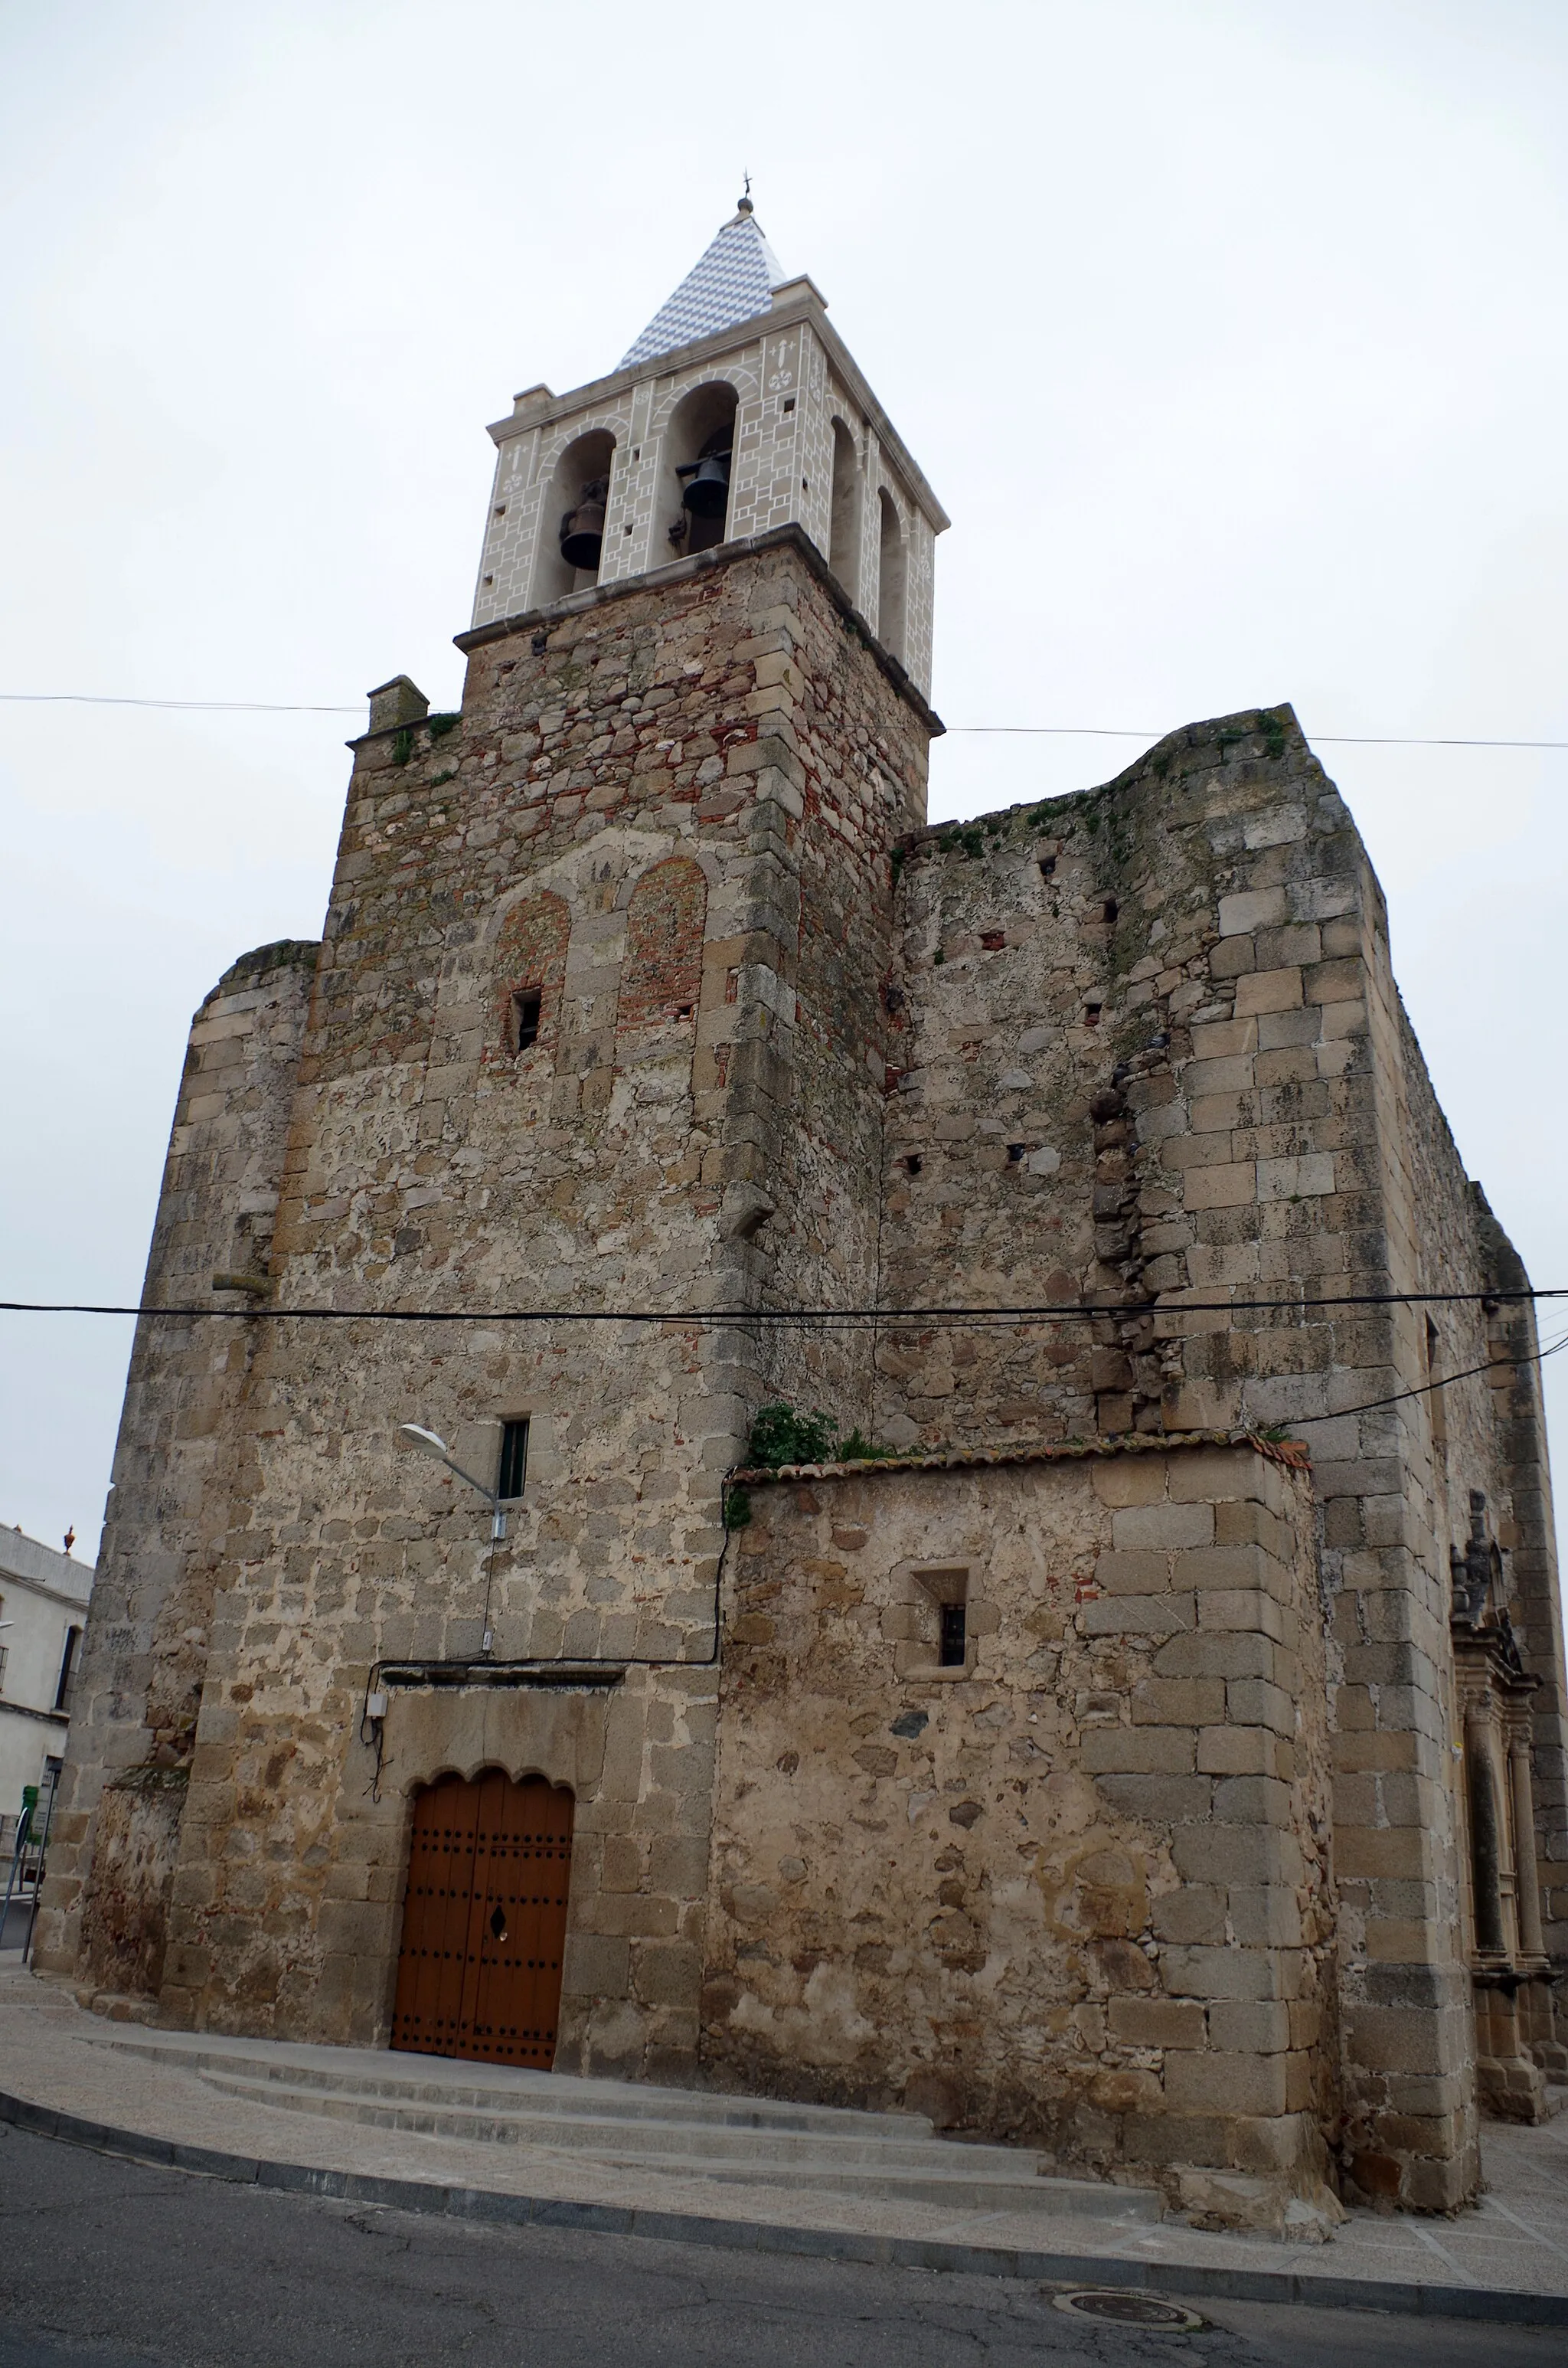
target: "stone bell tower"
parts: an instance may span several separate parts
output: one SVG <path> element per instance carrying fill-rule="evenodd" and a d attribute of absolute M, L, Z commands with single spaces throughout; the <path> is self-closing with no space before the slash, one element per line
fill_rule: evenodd
<path fill-rule="evenodd" d="M 613 374 L 562 397 L 539 385 L 517 396 L 511 416 L 489 428 L 499 451 L 472 619 L 475 629 L 586 588 L 617 586 L 699 551 L 798 523 L 880 643 L 923 693 L 930 687 L 933 542 L 949 520 L 828 319 L 825 301 L 809 277 L 785 278 L 745 198 L 699 262 L 632 344 Z"/>
<path fill-rule="evenodd" d="M 381 687 L 358 741 L 322 943 L 236 970 L 199 1017 L 144 1297 L 184 1306 L 209 1286 L 232 1320 L 144 1318 L 137 1339 L 42 1946 L 47 1962 L 182 2024 L 364 2044 L 392 2031 L 414 1804 L 423 1786 L 490 1769 L 570 1791 L 575 1820 L 555 2062 L 679 2076 L 696 2063 L 712 1790 L 724 1474 L 743 1462 L 749 1415 L 767 1395 L 858 1407 L 865 1344 L 767 1326 L 769 1309 L 865 1304 L 874 1289 L 895 843 L 925 822 L 933 545 L 947 518 L 804 279 L 784 279 L 745 201 L 611 373 L 562 397 L 533 387 L 502 422 L 460 712 L 436 716 L 406 677 Z M 492 1547 L 483 1506 L 398 1437 L 408 1420 L 437 1429 L 471 1474 L 511 1473 L 507 1536 Z M 333 1320 L 234 1320 L 245 1305 L 333 1312 Z"/>

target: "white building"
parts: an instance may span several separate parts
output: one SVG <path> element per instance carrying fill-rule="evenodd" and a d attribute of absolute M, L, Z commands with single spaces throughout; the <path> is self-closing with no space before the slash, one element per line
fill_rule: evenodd
<path fill-rule="evenodd" d="M 0 1847 L 9 1853 L 25 1785 L 42 1783 L 62 1759 L 80 1644 L 95 1575 L 93 1566 L 46 1546 L 17 1529 L 0 1525 Z"/>

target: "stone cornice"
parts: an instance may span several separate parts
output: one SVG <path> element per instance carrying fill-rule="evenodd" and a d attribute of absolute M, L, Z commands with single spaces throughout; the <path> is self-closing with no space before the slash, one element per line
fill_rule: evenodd
<path fill-rule="evenodd" d="M 739 539 L 645 572 L 586 588 L 543 607 L 535 607 L 454 635 L 454 644 L 466 655 L 516 633 L 592 610 L 646 589 L 678 586 L 717 567 L 728 566 L 744 559 L 788 548 L 798 551 L 858 637 L 933 738 L 943 735 L 945 727 L 900 664 L 889 652 L 850 600 L 813 541 L 797 522 L 791 521 L 759 535 Z M 403 727 L 391 726 L 347 744 L 353 749 Z"/>

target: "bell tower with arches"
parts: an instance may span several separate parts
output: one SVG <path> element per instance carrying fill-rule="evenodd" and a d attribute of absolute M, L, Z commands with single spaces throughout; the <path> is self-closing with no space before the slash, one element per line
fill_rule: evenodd
<path fill-rule="evenodd" d="M 541 384 L 517 394 L 511 415 L 489 427 L 498 453 L 472 620 L 480 629 L 567 597 L 655 572 L 697 552 L 797 523 L 828 564 L 850 602 L 921 693 L 930 689 L 934 543 L 948 517 L 827 317 L 826 301 L 809 277 L 785 277 L 746 198 L 609 375 L 559 397 Z"/>

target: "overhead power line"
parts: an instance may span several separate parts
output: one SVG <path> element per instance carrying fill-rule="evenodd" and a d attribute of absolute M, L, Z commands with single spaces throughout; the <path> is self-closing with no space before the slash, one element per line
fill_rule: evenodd
<path fill-rule="evenodd" d="M 77 703 L 213 712 L 301 712 L 319 714 L 361 714 L 364 711 L 364 700 L 351 707 L 248 700 L 201 700 L 64 693 L 40 694 L 0 693 L 0 700 L 11 703 Z"/>
<path fill-rule="evenodd" d="M 1346 1418 L 1370 1411 L 1381 1410 L 1414 1398 L 1431 1395 L 1437 1391 L 1470 1378 L 1497 1371 L 1517 1370 L 1533 1363 L 1539 1365 L 1568 1347 L 1568 1332 L 1546 1347 L 1521 1355 L 1494 1358 L 1449 1375 L 1440 1375 L 1423 1384 L 1381 1399 L 1341 1409 L 1322 1417 L 1295 1417 L 1299 1420 Z"/>
<path fill-rule="evenodd" d="M 1186 1301 L 1151 1300 L 1103 1304 L 1057 1303 L 1025 1305 L 677 1310 L 632 1308 L 585 1309 L 364 1309 L 278 1306 L 257 1297 L 243 1306 L 0 1302 L 0 1312 L 203 1319 L 426 1324 L 608 1323 L 679 1326 L 756 1324 L 774 1326 L 918 1325 L 931 1329 L 1084 1320 L 1126 1320 L 1153 1315 L 1277 1314 L 1302 1322 L 1311 1315 L 1338 1309 L 1478 1304 L 1487 1309 L 1568 1297 L 1568 1287 L 1488 1292 L 1384 1292 L 1277 1300 Z"/>
<path fill-rule="evenodd" d="M 1549 740 L 1400 735 L 1360 735 L 1303 731 L 1310 744 L 1364 746 L 1531 750 L 1568 750 L 1568 740 Z M 947 735 L 1062 736 L 1123 737 L 1153 741 L 1169 736 L 1171 727 L 1156 730 L 1136 730 L 1131 727 L 1075 727 L 1032 725 L 946 725 Z"/>
<path fill-rule="evenodd" d="M 358 715 L 364 712 L 363 700 L 351 706 L 253 700 L 188 700 L 63 693 L 0 693 L 0 701 L 14 703 L 75 703 L 203 712 L 277 712 Z M 1568 740 L 1439 736 L 1347 734 L 1312 732 L 1306 735 L 1311 742 L 1333 745 L 1558 751 L 1568 749 Z M 1169 728 L 1094 727 L 1010 725 L 948 725 L 947 735 L 1119 737 L 1153 741 L 1167 736 Z"/>

